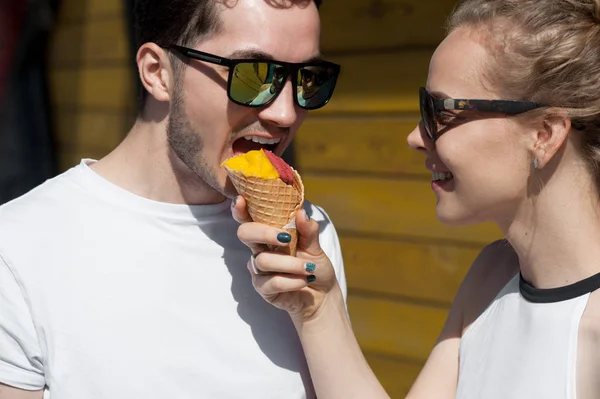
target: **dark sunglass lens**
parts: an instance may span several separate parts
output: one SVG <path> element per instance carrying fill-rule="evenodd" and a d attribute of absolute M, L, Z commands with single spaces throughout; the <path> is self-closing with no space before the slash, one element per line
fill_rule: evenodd
<path fill-rule="evenodd" d="M 423 88 L 421 88 L 419 93 L 420 95 L 420 107 L 422 122 L 425 128 L 427 134 L 430 139 L 433 140 L 435 139 L 434 132 L 435 127 L 434 124 L 434 112 L 433 104 L 428 92 Z"/>
<path fill-rule="evenodd" d="M 297 100 L 299 105 L 303 108 L 310 110 L 320 108 L 327 104 L 333 93 L 335 87 L 337 76 L 337 70 L 331 66 L 323 65 L 313 65 L 309 66 L 305 66 L 299 69 L 297 79 Z"/>
<path fill-rule="evenodd" d="M 235 101 L 242 104 L 253 106 L 260 106 L 268 103 L 278 94 L 286 79 L 285 69 L 279 65 L 266 62 L 244 62 L 236 65 L 233 72 L 232 80 L 230 83 L 230 97 Z"/>

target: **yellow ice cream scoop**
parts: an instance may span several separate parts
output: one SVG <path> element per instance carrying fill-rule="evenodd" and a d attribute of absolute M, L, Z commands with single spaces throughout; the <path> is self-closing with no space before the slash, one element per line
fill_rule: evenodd
<path fill-rule="evenodd" d="M 304 201 L 304 188 L 300 175 L 283 160 L 268 150 L 260 149 L 237 155 L 223 162 L 222 166 L 226 169 L 229 179 L 239 195 L 245 199 L 248 212 L 253 221 L 284 229 L 292 236 L 291 242 L 286 246 L 268 245 L 269 250 L 295 256 L 298 238 L 294 222 L 297 211 L 302 209 Z"/>
<path fill-rule="evenodd" d="M 238 171 L 247 177 L 255 177 L 265 179 L 277 179 L 280 177 L 278 172 L 269 159 L 264 151 L 262 150 L 253 150 L 246 153 L 235 156 L 225 161 L 222 165 L 234 171 Z"/>

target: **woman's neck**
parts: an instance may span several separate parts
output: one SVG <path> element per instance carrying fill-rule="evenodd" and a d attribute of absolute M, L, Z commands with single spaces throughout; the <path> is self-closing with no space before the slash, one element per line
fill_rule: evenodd
<path fill-rule="evenodd" d="M 517 211 L 510 224 L 500 226 L 508 240 L 518 254 L 521 272 L 524 278 L 537 288 L 554 288 L 571 284 L 600 272 L 600 202 L 596 191 L 587 172 L 574 168 L 566 173 L 557 171 L 546 183 L 540 193 L 533 198 L 527 199 Z"/>

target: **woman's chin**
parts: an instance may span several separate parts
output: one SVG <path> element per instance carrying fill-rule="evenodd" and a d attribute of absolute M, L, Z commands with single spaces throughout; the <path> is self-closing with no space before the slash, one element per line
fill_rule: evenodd
<path fill-rule="evenodd" d="M 446 209 L 440 208 L 439 203 L 436 209 L 436 216 L 439 221 L 447 226 L 458 227 L 472 225 L 476 223 L 472 219 L 472 215 L 466 215 L 463 213 Z"/>

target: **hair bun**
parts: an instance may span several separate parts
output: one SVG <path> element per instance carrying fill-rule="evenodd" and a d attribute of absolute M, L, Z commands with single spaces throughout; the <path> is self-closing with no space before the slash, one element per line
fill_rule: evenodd
<path fill-rule="evenodd" d="M 592 16 L 594 20 L 596 23 L 600 24 L 600 0 L 592 0 Z"/>

